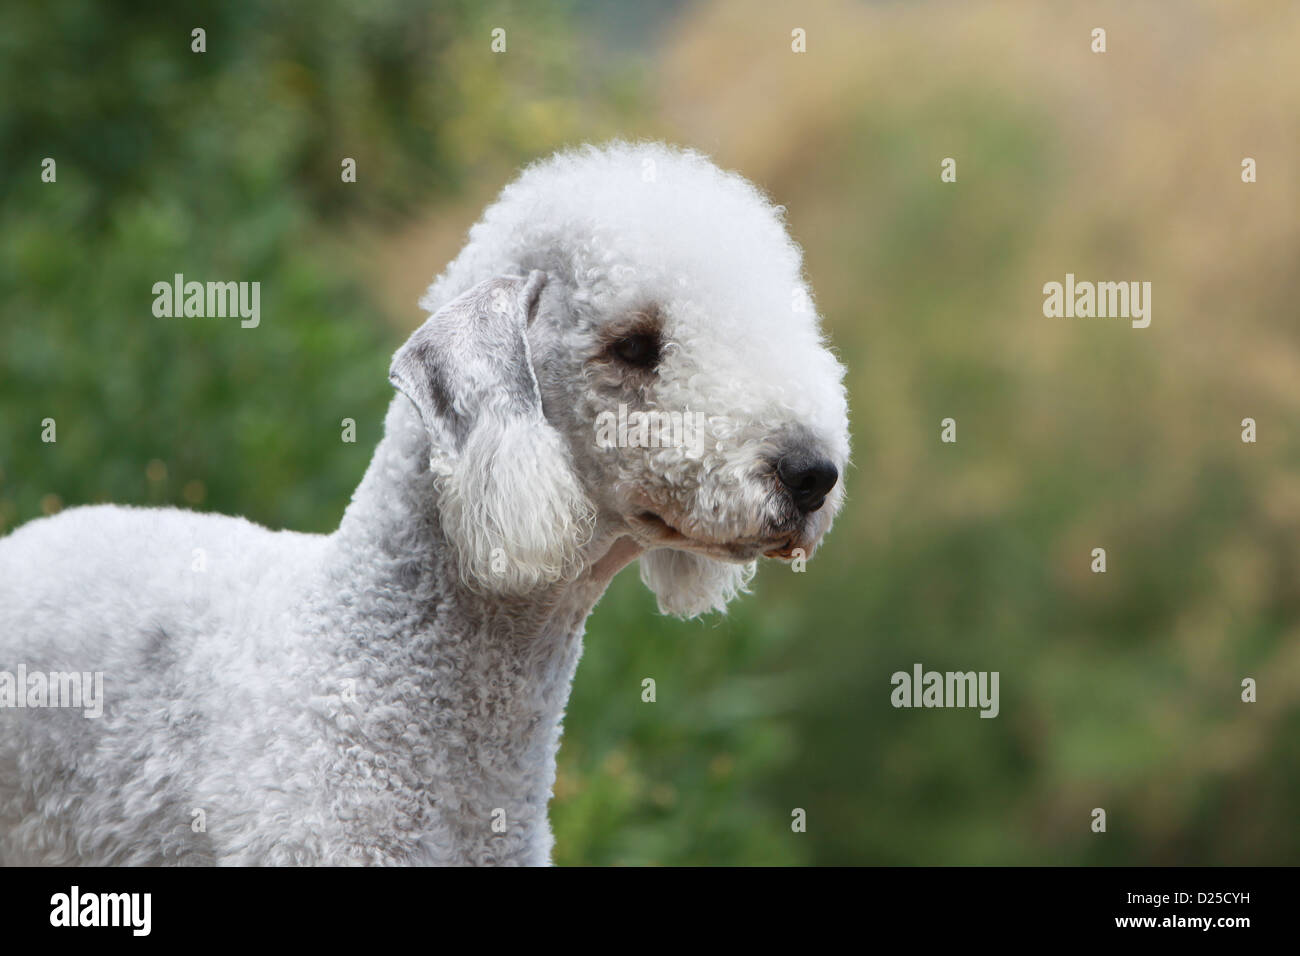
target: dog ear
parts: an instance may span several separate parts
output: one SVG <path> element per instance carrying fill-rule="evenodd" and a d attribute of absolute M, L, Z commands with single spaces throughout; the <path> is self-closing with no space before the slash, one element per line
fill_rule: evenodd
<path fill-rule="evenodd" d="M 639 559 L 641 580 L 656 596 L 660 613 L 683 618 L 693 618 L 712 611 L 724 612 L 729 602 L 740 593 L 746 593 L 756 570 L 756 563 L 732 564 L 688 552 L 666 549 L 655 549 L 644 554 Z"/>
<path fill-rule="evenodd" d="M 389 379 L 415 406 L 431 438 L 430 468 L 436 482 L 441 529 L 457 555 L 462 579 L 472 587 L 517 594 L 574 575 L 581 565 L 580 550 L 590 537 L 595 511 L 580 485 L 560 434 L 546 421 L 525 332 L 536 314 L 547 275 L 535 270 L 527 278 L 499 277 L 478 284 L 434 313 L 393 356 Z"/>

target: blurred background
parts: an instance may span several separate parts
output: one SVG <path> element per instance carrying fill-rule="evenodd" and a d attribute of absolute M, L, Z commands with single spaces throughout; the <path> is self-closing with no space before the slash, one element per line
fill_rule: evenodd
<path fill-rule="evenodd" d="M 1281 864 L 1300 858 L 1300 188 L 1300 7 L 1293 3 L 1177 3 L 559 2 L 173 3 L 56 0 L 0 7 L 0 533 L 42 514 L 95 500 L 240 513 L 272 527 L 332 531 L 380 436 L 389 355 L 422 318 L 414 303 L 518 165 L 566 146 L 618 136 L 657 138 L 700 148 L 758 183 L 786 207 L 831 339 L 848 367 L 855 453 L 846 511 L 807 574 L 769 565 L 728 617 L 685 623 L 659 618 L 631 569 L 618 578 L 592 617 L 569 711 L 552 814 L 559 864 Z M 919 662 L 929 669 L 1000 671 L 1002 712 L 892 709 L 890 675 Z M 262 322 L 155 319 L 151 285 L 178 272 L 200 280 L 260 280 Z M 1083 279 L 1152 281 L 1153 322 L 1044 318 L 1042 285 L 1069 272 Z M 957 444 L 939 442 L 942 418 L 957 419 Z M 1108 573 L 1090 573 L 1092 548 L 1107 549 Z M 1242 418 L 1257 419 L 1259 443 L 1241 442 Z M 957 183 L 940 183 L 942 158 L 957 159 Z M 1258 680 L 1258 703 L 1241 702 L 1242 678 Z M 642 678 L 656 678 L 658 703 L 641 703 Z M 57 184 L 40 182 L 42 158 L 57 160 Z M 1107 53 L 1090 52 L 1092 28 L 1107 29 Z M 1092 808 L 1107 810 L 1108 833 L 1091 833 Z M 339 441 L 342 418 L 357 420 L 357 443 Z M 57 420 L 58 444 L 39 441 L 45 417 Z M 357 160 L 357 183 L 340 182 L 342 158 Z M 1258 183 L 1240 181 L 1245 156 L 1258 161 Z M 192 28 L 205 28 L 207 53 L 190 52 Z M 792 809 L 807 810 L 807 833 L 791 832 Z M 791 52 L 792 29 L 806 30 L 807 53 Z M 506 53 L 490 52 L 495 27 L 506 30 Z"/>

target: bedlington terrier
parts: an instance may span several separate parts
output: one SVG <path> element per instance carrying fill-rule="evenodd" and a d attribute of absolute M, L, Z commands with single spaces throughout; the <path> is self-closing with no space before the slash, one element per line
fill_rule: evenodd
<path fill-rule="evenodd" d="M 843 368 L 826 346 L 783 213 L 749 183 L 698 154 L 658 145 L 617 143 L 559 154 L 525 169 L 470 231 L 467 244 L 420 301 L 430 316 L 394 355 L 389 376 L 396 389 L 375 454 L 336 531 L 327 536 L 268 530 L 233 516 L 111 506 L 80 507 L 24 525 L 0 541 L 0 863 L 20 864 L 548 864 L 553 843 L 547 816 L 563 715 L 589 614 L 613 575 L 635 559 L 662 612 L 687 617 L 721 609 L 749 583 L 759 556 L 798 560 L 812 553 L 838 511 L 849 450 Z"/>

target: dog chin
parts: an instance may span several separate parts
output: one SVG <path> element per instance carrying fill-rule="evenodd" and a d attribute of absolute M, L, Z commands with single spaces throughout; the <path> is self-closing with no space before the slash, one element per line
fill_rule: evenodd
<path fill-rule="evenodd" d="M 786 560 L 811 556 L 821 535 L 810 538 L 800 531 L 734 539 L 729 541 L 710 540 L 683 533 L 674 523 L 655 512 L 643 511 L 627 517 L 628 524 L 637 532 L 638 539 L 648 547 L 662 547 L 695 553 L 730 563 L 746 564 L 764 556 Z"/>

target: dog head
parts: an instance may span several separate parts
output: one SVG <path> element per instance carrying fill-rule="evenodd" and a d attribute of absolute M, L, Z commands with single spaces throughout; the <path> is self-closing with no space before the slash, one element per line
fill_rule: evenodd
<path fill-rule="evenodd" d="M 619 145 L 559 155 L 526 170 L 472 228 L 469 243 L 421 302 L 433 315 L 395 356 L 392 380 L 415 403 L 434 439 L 443 523 L 469 577 L 486 587 L 519 591 L 575 573 L 588 539 L 627 535 L 641 547 L 641 573 L 665 612 L 688 616 L 723 607 L 750 580 L 757 557 L 810 557 L 842 503 L 842 474 L 849 456 L 844 370 L 825 346 L 799 255 L 777 209 L 740 176 L 723 172 L 701 155 L 656 145 Z"/>

